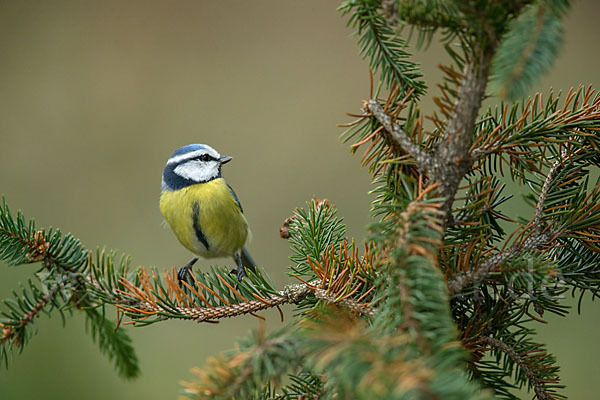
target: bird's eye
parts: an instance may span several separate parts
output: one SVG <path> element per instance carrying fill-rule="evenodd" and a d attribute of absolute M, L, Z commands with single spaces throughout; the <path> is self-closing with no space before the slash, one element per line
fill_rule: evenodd
<path fill-rule="evenodd" d="M 207 162 L 211 160 L 211 158 L 208 154 L 204 154 L 199 157 L 201 161 Z"/>

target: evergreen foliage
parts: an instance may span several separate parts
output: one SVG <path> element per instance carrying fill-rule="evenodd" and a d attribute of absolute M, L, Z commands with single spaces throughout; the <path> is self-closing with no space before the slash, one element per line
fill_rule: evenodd
<path fill-rule="evenodd" d="M 139 368 L 123 324 L 143 326 L 176 318 L 208 323 L 248 313 L 262 319 L 259 311 L 292 303 L 296 313 L 291 325 L 267 335 L 262 328 L 239 340 L 235 350 L 212 358 L 183 385 L 182 394 L 191 399 L 388 399 L 516 399 L 514 389 L 525 388 L 537 399 L 563 399 L 556 358 L 536 339 L 535 328 L 546 312 L 566 315 L 565 294 L 597 296 L 600 290 L 600 180 L 593 182 L 589 172 L 600 165 L 600 96 L 591 88 L 583 86 L 563 94 L 535 94 L 523 101 L 518 100 L 556 56 L 563 32 L 562 21 L 571 4 L 566 0 L 459 1 L 455 0 L 348 0 L 339 7 L 358 36 L 359 51 L 371 68 L 371 90 L 342 137 L 354 153 L 364 147 L 361 164 L 369 169 L 374 186 L 369 239 L 364 245 L 346 237 L 345 227 L 332 201 L 314 199 L 287 219 L 281 232 L 291 245 L 290 285 L 278 290 L 264 270 L 238 282 L 223 266 L 194 272 L 189 282 L 179 283 L 175 271 L 130 267 L 128 258 L 111 252 L 86 250 L 76 238 L 53 229 L 38 229 L 20 213 L 13 215 L 4 201 L 0 211 L 0 259 L 12 265 L 39 263 L 38 274 L 2 304 L 0 324 L 0 357 L 5 367 L 14 351 L 21 352 L 33 336 L 36 317 L 41 313 L 67 315 L 80 310 L 86 315 L 90 334 L 124 377 L 136 377 Z M 433 114 L 424 116 L 417 103 L 427 92 L 418 65 L 412 61 L 403 32 L 407 26 L 425 46 L 438 31 L 453 64 L 441 67 L 445 75 Z M 511 181 L 523 188 L 532 212 L 524 219 L 506 210 L 513 200 L 504 187 Z M 505 97 L 497 106 L 481 111 L 482 99 L 490 93 Z M 105 318 L 106 308 L 117 309 L 117 322 Z"/>
<path fill-rule="evenodd" d="M 396 82 L 401 82 L 405 90 L 414 89 L 417 95 L 424 93 L 426 87 L 424 82 L 420 79 L 422 75 L 418 69 L 418 65 L 409 59 L 410 55 L 406 50 L 407 44 L 400 36 L 396 35 L 383 16 L 378 11 L 380 4 L 376 1 L 358 1 L 345 1 L 340 7 L 341 14 L 350 14 L 349 25 L 356 28 L 359 36 L 359 44 L 361 56 L 369 60 L 369 63 L 374 70 L 381 72 L 383 82 L 389 87 Z"/>
<path fill-rule="evenodd" d="M 103 352 L 114 362 L 119 374 L 126 378 L 135 378 L 139 373 L 136 356 L 127 333 L 120 327 L 115 328 L 115 323 L 105 317 L 105 302 L 95 296 L 95 292 L 90 289 L 93 283 L 87 275 L 93 268 L 91 261 L 91 252 L 84 248 L 79 241 L 70 234 L 64 235 L 57 229 L 37 229 L 33 220 L 27 221 L 21 211 L 14 217 L 4 199 L 0 211 L 0 260 L 16 266 L 29 263 L 40 263 L 41 265 L 36 274 L 37 284 L 29 281 L 28 288 L 22 287 L 21 293 L 13 292 L 14 299 L 5 299 L 3 308 L 0 312 L 0 327 L 2 331 L 0 337 L 0 356 L 6 367 L 14 350 L 21 352 L 35 333 L 34 320 L 43 312 L 49 315 L 52 312 L 59 313 L 64 320 L 65 313 L 72 314 L 76 309 L 85 313 L 88 330 Z M 112 257 L 103 257 L 102 265 L 113 265 Z"/>
<path fill-rule="evenodd" d="M 514 100 L 526 94 L 528 88 L 552 63 L 557 54 L 562 41 L 563 33 L 562 21 L 557 11 L 562 8 L 557 5 L 552 9 L 543 2 L 530 7 L 517 19 L 512 20 L 496 56 L 494 67 L 495 80 L 494 86 L 500 96 Z"/>

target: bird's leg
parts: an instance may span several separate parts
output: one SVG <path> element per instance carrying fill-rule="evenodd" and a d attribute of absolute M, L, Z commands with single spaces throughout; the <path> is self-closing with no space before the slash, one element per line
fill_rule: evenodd
<path fill-rule="evenodd" d="M 233 257 L 237 265 L 237 269 L 234 269 L 230 271 L 230 273 L 235 274 L 236 274 L 238 282 L 241 282 L 242 280 L 246 275 L 244 267 L 242 263 L 241 255 L 240 252 L 236 252 Z"/>
<path fill-rule="evenodd" d="M 190 282 L 188 280 L 188 278 L 192 273 L 191 270 L 193 265 L 197 262 L 198 258 L 196 257 L 195 257 L 187 264 L 179 269 L 177 275 L 178 282 L 180 286 L 182 285 L 182 281 Z"/>

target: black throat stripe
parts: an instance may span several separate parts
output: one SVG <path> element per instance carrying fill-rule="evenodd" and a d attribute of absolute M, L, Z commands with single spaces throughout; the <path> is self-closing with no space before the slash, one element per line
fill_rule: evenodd
<path fill-rule="evenodd" d="M 199 204 L 197 202 L 193 204 L 193 216 L 192 214 L 193 222 L 193 226 L 197 239 L 205 246 L 207 250 L 209 249 L 209 245 L 206 238 L 203 233 L 200 226 L 199 222 L 199 218 L 200 208 Z"/>

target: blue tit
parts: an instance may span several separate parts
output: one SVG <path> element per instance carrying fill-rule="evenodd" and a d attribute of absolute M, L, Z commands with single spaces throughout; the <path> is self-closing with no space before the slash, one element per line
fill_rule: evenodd
<path fill-rule="evenodd" d="M 162 188 L 160 200 L 160 208 L 162 215 L 181 244 L 191 252 L 205 259 L 220 257 L 233 257 L 237 266 L 235 271 L 240 282 L 245 275 L 244 266 L 255 272 L 255 264 L 244 246 L 249 235 L 248 224 L 241 205 L 233 189 L 226 183 L 221 174 L 221 166 L 230 161 L 233 157 L 221 155 L 210 146 L 202 144 L 190 144 L 177 149 L 167 161 L 162 177 Z M 192 266 L 199 258 L 195 258 L 178 271 L 179 281 L 186 279 Z"/>

